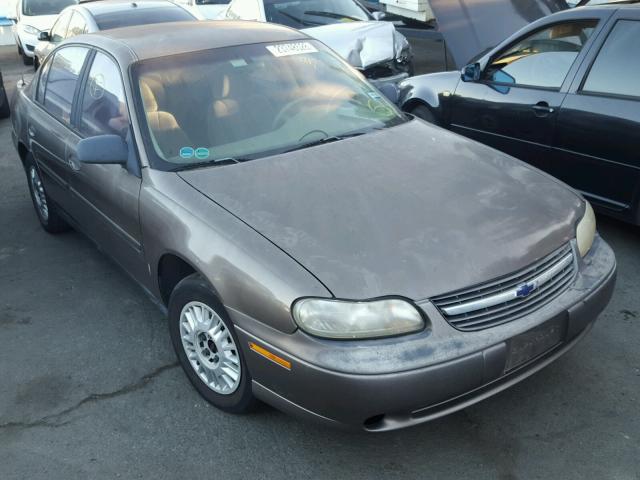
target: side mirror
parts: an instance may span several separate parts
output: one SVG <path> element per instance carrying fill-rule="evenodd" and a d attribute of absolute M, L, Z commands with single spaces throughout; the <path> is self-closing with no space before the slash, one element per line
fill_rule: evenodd
<path fill-rule="evenodd" d="M 49 42 L 51 39 L 49 32 L 45 31 L 41 31 L 40 33 L 39 31 L 38 38 L 37 36 L 38 41 L 42 41 Z"/>
<path fill-rule="evenodd" d="M 461 79 L 465 82 L 475 82 L 480 80 L 481 74 L 481 67 L 479 63 L 475 63 L 467 65 L 463 69 L 461 75 Z"/>
<path fill-rule="evenodd" d="M 387 15 L 386 14 L 385 12 L 381 11 L 376 11 L 372 12 L 372 17 L 377 21 L 381 21 L 385 19 Z"/>
<path fill-rule="evenodd" d="M 82 139 L 77 145 L 76 150 L 76 155 L 79 162 L 86 164 L 118 164 L 123 165 L 127 163 L 129 154 L 127 144 L 119 135 L 107 134 Z"/>
<path fill-rule="evenodd" d="M 383 95 L 390 101 L 394 104 L 397 104 L 399 97 L 399 88 L 394 84 L 388 83 L 382 85 L 378 88 Z"/>

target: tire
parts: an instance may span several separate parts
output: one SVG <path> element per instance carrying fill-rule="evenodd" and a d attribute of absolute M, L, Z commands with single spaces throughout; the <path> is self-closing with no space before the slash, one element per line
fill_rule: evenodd
<path fill-rule="evenodd" d="M 61 233 L 69 230 L 70 226 L 62 217 L 59 212 L 58 208 L 50 199 L 45 190 L 41 180 L 40 172 L 30 152 L 25 159 L 25 167 L 30 194 L 38 219 L 43 229 L 49 233 L 54 234 Z"/>
<path fill-rule="evenodd" d="M 37 71 L 40 65 L 40 63 L 38 57 L 35 57 L 34 55 L 33 64 L 34 71 Z"/>
<path fill-rule="evenodd" d="M 23 53 L 22 58 L 24 65 L 32 65 L 34 60 L 33 57 L 30 57 Z"/>
<path fill-rule="evenodd" d="M 10 115 L 10 109 L 8 100 L 5 89 L 4 89 L 2 76 L 0 73 L 0 118 L 8 118 Z"/>
<path fill-rule="evenodd" d="M 19 43 L 18 44 L 17 48 L 18 52 L 18 55 L 21 56 L 23 55 L 23 50 Z"/>
<path fill-rule="evenodd" d="M 168 316 L 169 330 L 173 346 L 181 366 L 192 384 L 204 399 L 221 410 L 231 413 L 245 413 L 254 409 L 257 402 L 252 393 L 251 377 L 246 365 L 234 327 L 224 307 L 207 282 L 199 274 L 193 274 L 180 281 L 174 289 L 169 300 Z M 237 379 L 223 372 L 222 367 L 233 370 L 235 366 L 237 361 Z M 228 390 L 222 392 L 217 386 Z M 234 386 L 229 386 L 230 381 Z"/>
<path fill-rule="evenodd" d="M 435 117 L 429 108 L 424 105 L 418 105 L 410 110 L 410 113 L 421 119 L 433 124 L 437 125 L 437 121 L 436 121 Z"/>

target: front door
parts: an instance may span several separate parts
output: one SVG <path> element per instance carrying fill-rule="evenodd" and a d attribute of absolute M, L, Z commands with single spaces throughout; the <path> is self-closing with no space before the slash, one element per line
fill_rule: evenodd
<path fill-rule="evenodd" d="M 144 281 L 148 273 L 142 250 L 138 203 L 141 181 L 134 145 L 130 135 L 129 115 L 120 70 L 112 58 L 102 51 L 96 51 L 78 98 L 76 135 L 68 148 L 68 162 L 74 167 L 69 181 L 71 191 L 75 199 L 72 215 L 80 221 L 89 236 L 93 238 L 100 247 L 140 281 Z M 113 165 L 79 164 L 74 154 L 78 142 L 83 138 L 106 134 L 116 134 L 122 136 L 129 145 L 130 159 L 128 166 Z"/>
<path fill-rule="evenodd" d="M 453 130 L 494 147 L 543 169 L 547 169 L 559 110 L 566 95 L 566 89 L 579 63 L 578 58 L 592 35 L 597 24 L 597 20 L 582 20 L 554 24 L 527 34 L 492 57 L 478 81 L 460 82 L 453 100 L 451 126 Z"/>
<path fill-rule="evenodd" d="M 620 11 L 602 45 L 584 65 L 568 95 L 558 117 L 557 151 L 549 171 L 582 192 L 596 205 L 624 215 L 637 208 L 639 203 L 640 171 L 640 58 L 636 52 L 640 52 L 640 12 L 629 9 Z"/>

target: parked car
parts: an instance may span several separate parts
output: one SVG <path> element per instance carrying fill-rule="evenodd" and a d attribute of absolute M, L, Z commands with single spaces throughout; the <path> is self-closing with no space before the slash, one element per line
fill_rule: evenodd
<path fill-rule="evenodd" d="M 195 20 L 199 18 L 180 7 L 167 0 L 147 0 L 136 2 L 128 0 L 103 0 L 99 1 L 85 2 L 68 7 L 62 11 L 50 31 L 44 31 L 40 32 L 35 50 L 34 68 L 37 69 L 42 60 L 63 40 L 82 34 L 129 26 L 180 21 Z"/>
<path fill-rule="evenodd" d="M 8 100 L 4 86 L 2 75 L 0 72 L 0 118 L 6 118 L 10 116 L 10 109 Z"/>
<path fill-rule="evenodd" d="M 177 4 L 182 6 L 197 15 L 210 20 L 218 19 L 230 1 L 226 0 L 172 0 Z"/>
<path fill-rule="evenodd" d="M 17 0 L 15 13 L 14 24 L 12 28 L 19 54 L 25 65 L 30 65 L 33 63 L 35 47 L 38 41 L 38 37 L 41 31 L 49 31 L 56 19 L 59 12 L 69 5 L 75 4 L 78 0 Z"/>
<path fill-rule="evenodd" d="M 36 214 L 45 231 L 55 233 L 72 226 L 86 233 L 167 309 L 171 340 L 186 375 L 203 397 L 226 412 L 246 411 L 257 397 L 281 409 L 333 425 L 378 431 L 413 425 L 461 409 L 526 378 L 566 352 L 582 338 L 611 297 L 616 271 L 614 253 L 596 233 L 595 218 L 589 203 L 565 185 L 511 157 L 401 113 L 346 62 L 320 42 L 294 29 L 254 22 L 185 22 L 171 24 L 170 36 L 163 25 L 124 28 L 80 36 L 61 44 L 49 55 L 31 83 L 18 92 L 13 118 L 13 139 L 24 167 Z"/>
<path fill-rule="evenodd" d="M 280 24 L 302 30 L 308 35 L 321 41 L 333 49 L 366 77 L 376 85 L 396 83 L 414 74 L 411 48 L 406 38 L 396 30 L 392 23 L 377 20 L 369 11 L 356 0 L 232 0 L 220 17 L 230 20 L 250 20 Z"/>
<path fill-rule="evenodd" d="M 628 53 L 640 49 L 640 5 L 574 8 L 537 21 L 514 35 L 460 72 L 449 72 L 415 77 L 402 84 L 399 104 L 408 112 L 504 151 L 548 172 L 572 186 L 583 194 L 602 212 L 635 224 L 640 224 L 640 158 L 635 148 L 640 130 L 640 58 Z"/>

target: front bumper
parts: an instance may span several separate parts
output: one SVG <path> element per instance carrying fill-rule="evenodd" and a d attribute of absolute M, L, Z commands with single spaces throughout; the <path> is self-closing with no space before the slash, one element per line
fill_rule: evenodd
<path fill-rule="evenodd" d="M 259 326 L 236 312 L 231 312 L 253 380 L 253 391 L 258 398 L 284 411 L 335 426 L 372 431 L 386 431 L 419 424 L 459 410 L 499 392 L 535 373 L 565 353 L 583 337 L 611 298 L 616 278 L 615 256 L 609 246 L 598 237 L 588 255 L 580 263 L 579 272 L 570 287 L 548 304 L 526 316 L 505 324 L 477 332 L 461 332 L 450 327 L 430 302 L 419 302 L 433 326 L 422 333 L 393 339 L 346 342 L 327 341 L 312 338 L 299 331 L 290 336 Z M 560 329 L 559 342 L 544 352 L 512 368 L 507 367 L 512 341 L 552 323 Z M 287 370 L 244 347 L 250 342 L 261 345 L 290 362 L 291 368 Z"/>

